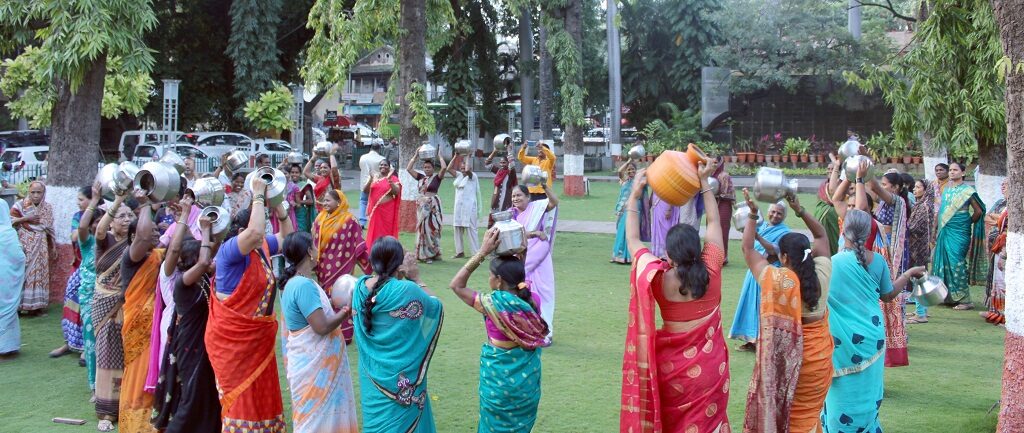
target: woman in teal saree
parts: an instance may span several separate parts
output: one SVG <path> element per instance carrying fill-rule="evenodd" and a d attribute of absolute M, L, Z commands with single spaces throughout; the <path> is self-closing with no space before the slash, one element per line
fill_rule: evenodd
<path fill-rule="evenodd" d="M 616 219 L 616 236 L 611 259 L 611 263 L 630 264 L 632 260 L 626 241 L 625 229 L 626 225 L 624 212 L 632 187 L 637 169 L 636 164 L 631 161 L 627 161 L 618 170 L 620 181 L 620 193 L 615 207 Z M 641 239 L 647 241 L 650 236 L 649 221 L 650 223 L 649 210 L 646 194 L 639 200 L 637 208 L 641 216 Z"/>
<path fill-rule="evenodd" d="M 987 253 L 985 249 L 984 226 L 985 205 L 978 196 L 975 188 L 964 183 L 964 166 L 959 163 L 951 163 L 949 171 L 949 182 L 943 190 L 941 204 L 937 217 L 937 234 L 933 264 L 933 273 L 943 279 L 950 292 L 945 301 L 959 311 L 973 309 L 969 291 L 970 284 L 981 285 L 985 284 L 987 277 Z"/>
<path fill-rule="evenodd" d="M 354 336 L 358 348 L 362 414 L 362 431 L 366 433 L 431 433 L 436 432 L 427 387 L 427 371 L 438 340 L 443 320 L 443 310 L 440 300 L 412 281 L 395 279 L 405 255 L 401 245 L 394 237 L 381 237 L 374 244 L 369 255 L 374 274 L 360 277 L 353 294 Z"/>
<path fill-rule="evenodd" d="M 533 429 L 541 394 L 541 348 L 545 342 L 549 327 L 539 313 L 539 298 L 532 293 L 526 279 L 525 266 L 519 258 L 512 256 L 498 256 L 490 262 L 489 284 L 492 290 L 488 293 L 477 292 L 467 287 L 468 279 L 487 255 L 494 251 L 498 243 L 498 230 L 494 227 L 486 233 L 482 249 L 461 268 L 451 282 L 450 287 L 462 301 L 484 315 L 487 340 L 481 348 L 479 393 L 480 413 L 478 432 L 504 433 L 528 433 Z"/>

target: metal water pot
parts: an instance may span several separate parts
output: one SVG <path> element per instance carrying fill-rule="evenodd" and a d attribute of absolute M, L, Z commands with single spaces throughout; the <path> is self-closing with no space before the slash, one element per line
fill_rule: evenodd
<path fill-rule="evenodd" d="M 738 232 L 743 232 L 748 220 L 749 220 L 750 210 L 746 202 L 738 202 L 734 207 L 735 209 L 732 216 L 733 220 L 733 226 Z M 759 225 L 763 220 L 763 218 L 759 212 L 757 222 Z"/>
<path fill-rule="evenodd" d="M 493 139 L 492 143 L 494 148 L 497 149 L 504 150 L 506 146 L 510 145 L 512 141 L 512 137 L 508 134 L 497 134 Z"/>
<path fill-rule="evenodd" d="M 417 149 L 417 154 L 418 158 L 422 161 L 432 160 L 437 157 L 437 148 L 432 145 L 428 143 L 425 143 Z"/>
<path fill-rule="evenodd" d="M 872 178 L 873 161 L 869 157 L 862 155 L 855 155 L 846 159 L 844 163 L 844 167 L 847 180 L 855 181 L 857 174 L 857 170 L 861 161 L 867 160 L 868 164 L 868 170 L 864 177 L 865 181 Z"/>
<path fill-rule="evenodd" d="M 103 198 L 109 201 L 114 200 L 114 193 L 113 188 L 115 175 L 119 167 L 117 163 L 108 163 L 101 168 L 98 172 L 95 181 L 100 183 Z"/>
<path fill-rule="evenodd" d="M 252 189 L 252 180 L 258 177 L 267 182 L 268 186 L 265 198 L 266 207 L 270 208 L 274 208 L 281 204 L 285 199 L 286 177 L 284 173 L 276 168 L 268 167 L 264 167 L 250 173 L 245 180 L 245 186 L 255 197 L 256 193 Z"/>
<path fill-rule="evenodd" d="M 133 184 L 134 188 L 143 190 L 151 202 L 156 203 L 161 203 L 178 198 L 182 190 L 181 185 L 181 175 L 178 173 L 173 165 L 159 161 L 151 161 L 144 164 L 135 176 Z"/>
<path fill-rule="evenodd" d="M 713 194 L 717 196 L 720 192 L 721 188 L 721 184 L 719 180 L 715 177 L 709 177 L 707 180 L 708 186 L 710 190 Z"/>
<path fill-rule="evenodd" d="M 468 140 L 459 140 L 453 145 L 453 149 L 455 154 L 465 156 L 470 154 L 472 150 L 472 143 Z"/>
<path fill-rule="evenodd" d="M 220 206 L 224 203 L 225 193 L 224 185 L 218 179 L 210 177 L 205 177 L 196 180 L 192 186 L 186 190 L 186 194 L 191 194 L 197 203 L 202 206 Z"/>
<path fill-rule="evenodd" d="M 913 287 L 912 294 L 918 301 L 926 306 L 934 306 L 944 302 L 949 293 L 948 289 L 942 279 L 936 276 L 926 274 L 922 277 L 912 279 L 912 283 Z"/>
<path fill-rule="evenodd" d="M 134 185 L 134 180 L 140 169 L 137 165 L 129 161 L 124 161 L 119 164 L 117 170 L 115 171 L 111 185 L 112 192 L 116 195 L 121 195 L 126 194 L 131 191 Z"/>
<path fill-rule="evenodd" d="M 166 163 L 170 165 L 177 171 L 179 175 L 183 175 L 185 170 L 185 165 L 184 160 L 179 154 L 172 150 L 167 149 L 164 153 L 159 159 L 160 162 Z"/>
<path fill-rule="evenodd" d="M 350 306 L 353 292 L 358 279 L 350 274 L 344 274 L 337 278 L 331 288 L 330 300 L 334 309 L 339 309 L 345 306 Z"/>
<path fill-rule="evenodd" d="M 629 159 L 634 160 L 639 160 L 643 159 L 646 155 L 646 150 L 644 146 L 639 144 L 633 146 L 628 150 L 627 155 Z"/>
<path fill-rule="evenodd" d="M 525 251 L 527 247 L 527 241 L 525 228 L 517 221 L 513 217 L 511 210 L 492 213 L 492 216 L 495 221 L 494 227 L 498 229 L 499 235 L 499 239 L 498 244 L 495 250 L 495 254 L 499 256 L 503 256 L 519 254 Z"/>
<path fill-rule="evenodd" d="M 547 182 L 548 174 L 540 166 L 534 165 L 525 165 L 519 180 L 526 185 L 537 186 Z"/>
<path fill-rule="evenodd" d="M 226 235 L 231 223 L 231 214 L 226 208 L 219 206 L 207 206 L 201 210 L 200 215 L 209 218 L 211 222 L 211 232 L 214 237 L 222 238 Z"/>
<path fill-rule="evenodd" d="M 849 158 L 858 155 L 861 144 L 856 140 L 851 139 L 839 146 L 838 153 L 841 158 Z"/>
<path fill-rule="evenodd" d="M 305 157 L 302 153 L 293 151 L 288 153 L 285 158 L 289 164 L 303 164 L 305 161 Z"/>
<path fill-rule="evenodd" d="M 328 155 L 332 145 L 332 143 L 327 141 L 320 141 L 314 146 L 313 151 L 314 155 L 324 156 Z"/>
<path fill-rule="evenodd" d="M 249 159 L 245 152 L 239 150 L 235 150 L 228 153 L 226 160 L 226 167 L 229 171 L 233 173 L 244 167 L 249 163 Z"/>
<path fill-rule="evenodd" d="M 787 179 L 784 173 L 781 169 L 770 167 L 762 167 L 758 171 L 755 177 L 753 189 L 756 199 L 763 202 L 774 203 L 791 194 L 796 194 L 798 189 L 798 181 L 795 179 Z"/>

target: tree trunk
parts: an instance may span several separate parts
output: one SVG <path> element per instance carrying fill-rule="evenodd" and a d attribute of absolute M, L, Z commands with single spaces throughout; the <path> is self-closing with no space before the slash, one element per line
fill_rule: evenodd
<path fill-rule="evenodd" d="M 543 139 L 548 140 L 552 139 L 552 113 L 554 85 L 554 80 L 552 66 L 552 60 L 547 46 L 548 34 L 548 30 L 546 26 L 542 24 L 539 31 L 540 54 L 539 65 L 539 76 L 540 96 L 539 111 L 541 135 Z"/>
<path fill-rule="evenodd" d="M 68 264 L 72 262 L 74 253 L 70 241 L 70 222 L 74 213 L 78 211 L 77 204 L 78 188 L 92 184 L 98 169 L 101 113 L 106 67 L 105 56 L 101 55 L 95 59 L 86 71 L 82 82 L 76 90 L 71 89 L 70 83 L 56 80 L 57 97 L 51 112 L 51 141 L 48 163 L 46 201 L 53 206 L 56 250 L 50 253 L 50 286 L 51 302 L 61 302 L 70 270 Z"/>
<path fill-rule="evenodd" d="M 585 161 L 583 150 L 583 138 L 584 126 L 578 123 L 582 119 L 575 119 L 567 118 L 563 109 L 562 121 L 564 134 L 563 139 L 563 149 L 564 195 L 569 196 L 582 196 L 586 194 L 585 184 L 583 180 Z M 569 0 L 561 11 L 564 28 L 571 38 L 575 47 L 578 64 L 582 65 L 582 29 L 581 24 L 582 0 Z M 560 76 L 561 80 L 571 80 L 582 89 L 583 85 L 582 66 L 575 76 Z"/>
<path fill-rule="evenodd" d="M 519 65 L 522 125 L 523 139 L 528 140 L 533 138 L 534 124 L 534 73 L 536 69 L 533 54 L 534 49 L 533 44 L 532 9 L 524 7 L 520 9 L 519 38 Z"/>
<path fill-rule="evenodd" d="M 1018 284 L 1007 284 L 1005 309 L 1006 321 L 1005 358 L 1001 404 L 997 433 L 1024 432 L 1024 292 Z M 1024 116 L 1024 74 L 1012 67 L 1008 74 L 1005 94 L 1007 127 L 1007 165 L 1009 169 L 1009 181 L 1011 185 L 1024 185 Z M 1007 238 L 1008 259 L 1005 268 L 1005 281 L 1020 281 L 1024 275 L 1024 188 L 1007 188 L 1007 204 L 1010 217 Z M 1016 65 L 1024 61 L 1024 4 L 1016 0 L 993 0 L 992 4 L 999 27 L 1004 54 Z"/>
<path fill-rule="evenodd" d="M 1007 160 L 1006 149 L 1004 146 L 979 141 L 978 146 L 979 150 L 978 163 L 978 173 L 975 179 L 975 187 L 983 202 L 990 206 L 1003 196 L 1001 189 L 1001 185 L 1006 178 L 1007 170 L 1006 158 Z"/>
<path fill-rule="evenodd" d="M 400 7 L 401 11 L 400 26 L 402 31 L 399 40 L 399 78 L 400 82 L 396 97 L 399 105 L 400 115 L 400 133 L 399 142 L 400 154 L 399 165 L 403 167 L 409 159 L 416 157 L 416 150 L 425 140 L 425 136 L 413 123 L 414 114 L 411 110 L 407 96 L 415 82 L 426 85 L 426 67 L 425 63 L 426 53 L 425 39 L 426 25 L 426 0 L 401 0 Z M 416 182 L 405 170 L 395 167 L 402 184 L 402 199 L 400 211 L 400 229 L 407 232 L 415 231 L 416 221 L 416 211 L 415 200 L 419 194 L 416 187 Z"/>
<path fill-rule="evenodd" d="M 937 180 L 934 171 L 934 167 L 940 163 L 948 163 L 946 148 L 942 145 L 933 141 L 932 136 L 926 132 L 921 135 L 925 177 L 933 182 Z"/>

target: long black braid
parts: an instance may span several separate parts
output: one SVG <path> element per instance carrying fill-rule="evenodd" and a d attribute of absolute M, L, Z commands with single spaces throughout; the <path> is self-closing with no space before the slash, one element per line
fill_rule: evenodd
<path fill-rule="evenodd" d="M 378 291 L 396 274 L 404 259 L 404 250 L 397 239 L 389 236 L 375 240 L 370 252 L 370 264 L 377 279 L 364 299 L 361 306 L 361 315 L 367 335 L 372 332 L 372 311 Z"/>

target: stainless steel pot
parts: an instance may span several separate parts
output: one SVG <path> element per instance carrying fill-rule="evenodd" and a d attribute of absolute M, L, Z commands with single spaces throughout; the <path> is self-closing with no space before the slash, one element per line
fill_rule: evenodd
<path fill-rule="evenodd" d="M 158 161 L 166 163 L 170 165 L 177 171 L 179 175 L 183 175 L 185 170 L 184 159 L 178 154 L 175 151 L 167 149 Z"/>
<path fill-rule="evenodd" d="M 314 155 L 323 156 L 327 156 L 332 146 L 332 143 L 327 141 L 320 141 L 314 146 L 313 151 Z"/>
<path fill-rule="evenodd" d="M 646 150 L 644 146 L 639 144 L 633 146 L 628 150 L 627 155 L 629 159 L 634 160 L 638 160 L 643 159 L 646 155 Z"/>
<path fill-rule="evenodd" d="M 738 232 L 743 232 L 748 220 L 749 220 L 750 210 L 746 203 L 747 202 L 738 202 L 734 207 L 735 209 L 732 216 L 733 220 L 733 226 Z M 759 225 L 763 220 L 763 218 L 759 212 L 757 222 Z"/>
<path fill-rule="evenodd" d="M 113 177 L 113 181 L 111 184 L 111 189 L 115 195 L 121 195 L 126 194 L 131 191 L 134 185 L 134 180 L 140 169 L 137 165 L 129 161 L 119 163 L 118 168 Z"/>
<path fill-rule="evenodd" d="M 270 208 L 274 208 L 281 204 L 285 199 L 286 177 L 284 173 L 276 168 L 268 167 L 264 167 L 250 173 L 245 180 L 245 186 L 255 197 L 256 193 L 252 190 L 252 180 L 258 177 L 267 182 L 268 186 L 265 198 L 266 207 Z"/>
<path fill-rule="evenodd" d="M 299 152 L 290 152 L 285 156 L 286 161 L 290 164 L 302 164 L 305 162 L 305 158 L 303 154 Z"/>
<path fill-rule="evenodd" d="M 218 179 L 210 177 L 204 177 L 196 180 L 191 188 L 186 189 L 186 194 L 191 194 L 197 203 L 201 206 L 220 206 L 224 203 L 225 194 L 224 185 Z"/>
<path fill-rule="evenodd" d="M 844 166 L 847 181 L 848 180 L 854 181 L 856 179 L 857 171 L 861 161 L 868 161 L 868 170 L 864 177 L 865 181 L 872 179 L 873 166 L 873 162 L 869 157 L 862 155 L 855 155 L 846 159 Z"/>
<path fill-rule="evenodd" d="M 176 170 L 173 165 L 159 161 L 151 161 L 144 164 L 135 176 L 133 184 L 134 188 L 143 190 L 151 202 L 160 203 L 178 198 L 181 191 L 181 176 Z"/>
<path fill-rule="evenodd" d="M 512 137 L 508 134 L 497 134 L 493 139 L 492 145 L 496 149 L 505 150 L 506 146 L 510 145 L 512 141 Z"/>
<path fill-rule="evenodd" d="M 535 186 L 540 185 L 543 183 L 547 182 L 548 174 L 537 165 L 525 165 L 519 180 L 526 185 Z"/>
<path fill-rule="evenodd" d="M 453 149 L 455 154 L 465 156 L 470 154 L 472 150 L 472 143 L 468 140 L 459 140 L 453 145 Z"/>
<path fill-rule="evenodd" d="M 226 168 L 232 173 L 236 172 L 240 169 L 247 166 L 249 161 L 248 157 L 245 152 L 238 150 L 233 151 L 229 152 L 226 161 Z"/>
<path fill-rule="evenodd" d="M 219 206 L 208 206 L 203 208 L 200 215 L 209 218 L 211 222 L 211 234 L 215 237 L 222 237 L 226 235 L 231 223 L 231 217 L 230 213 L 226 208 Z"/>
<path fill-rule="evenodd" d="M 499 236 L 498 244 L 495 250 L 495 255 L 502 256 L 520 254 L 526 250 L 527 246 L 527 241 L 525 229 L 520 223 L 513 218 L 511 210 L 492 213 L 495 222 L 494 227 L 498 228 Z"/>
<path fill-rule="evenodd" d="M 756 199 L 763 202 L 774 203 L 791 194 L 796 194 L 798 189 L 798 181 L 795 179 L 787 179 L 784 173 L 781 169 L 770 167 L 762 167 L 758 171 L 755 177 L 753 189 Z"/>
<path fill-rule="evenodd" d="M 926 306 L 932 306 L 940 304 L 944 302 L 949 293 L 947 288 L 942 279 L 934 275 L 930 276 L 926 274 L 920 278 L 913 278 L 912 283 L 913 287 L 912 294 L 917 300 L 917 302 L 921 303 Z"/>
<path fill-rule="evenodd" d="M 849 158 L 858 155 L 861 144 L 856 140 L 851 139 L 839 146 L 838 153 L 841 158 Z"/>
<path fill-rule="evenodd" d="M 716 196 L 720 193 L 721 185 L 718 179 L 714 177 L 709 177 L 707 180 L 710 191 Z"/>
<path fill-rule="evenodd" d="M 425 143 L 417 149 L 417 154 L 418 158 L 422 161 L 432 160 L 437 157 L 437 148 L 432 145 L 428 143 Z"/>
<path fill-rule="evenodd" d="M 101 189 L 101 193 L 104 199 L 110 201 L 114 200 L 115 195 L 113 190 L 114 184 L 114 179 L 119 167 L 117 163 L 108 163 L 101 168 L 98 172 L 95 180 L 100 183 Z"/>

